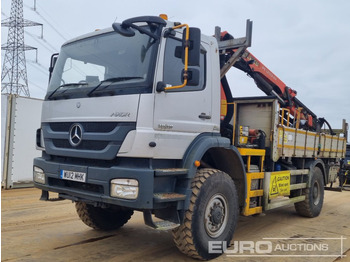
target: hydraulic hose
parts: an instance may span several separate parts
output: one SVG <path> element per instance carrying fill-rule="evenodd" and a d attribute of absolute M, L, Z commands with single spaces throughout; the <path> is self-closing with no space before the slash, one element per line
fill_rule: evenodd
<path fill-rule="evenodd" d="M 232 93 L 227 80 L 226 76 L 225 76 L 221 79 L 221 83 L 226 97 L 227 105 L 227 113 L 222 123 L 223 127 L 226 127 L 230 122 L 233 116 L 234 107 L 233 102 L 233 98 Z"/>

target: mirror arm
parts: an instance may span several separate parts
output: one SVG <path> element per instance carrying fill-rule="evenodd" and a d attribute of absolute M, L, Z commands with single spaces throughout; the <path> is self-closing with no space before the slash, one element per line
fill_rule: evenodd
<path fill-rule="evenodd" d="M 189 41 L 189 26 L 186 24 L 183 24 L 175 26 L 171 29 L 175 29 L 174 30 L 179 28 L 186 27 L 185 44 L 185 52 L 184 71 L 183 76 L 184 80 L 183 83 L 180 85 L 175 86 L 165 87 L 165 91 L 169 90 L 182 88 L 186 86 L 187 85 L 188 73 L 188 59 Z"/>
<path fill-rule="evenodd" d="M 171 36 L 175 36 L 176 34 L 173 28 L 169 28 L 167 29 L 166 29 L 163 35 L 164 38 L 167 38 Z"/>
<path fill-rule="evenodd" d="M 137 30 L 141 33 L 143 33 L 155 39 L 155 40 L 159 40 L 159 36 L 148 31 L 144 29 L 143 28 L 133 24 L 128 24 L 125 26 L 130 27 L 131 27 Z M 123 22 L 122 27 L 124 24 Z"/>

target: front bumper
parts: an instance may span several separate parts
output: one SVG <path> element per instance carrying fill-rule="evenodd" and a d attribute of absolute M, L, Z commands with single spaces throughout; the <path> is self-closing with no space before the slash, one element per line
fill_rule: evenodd
<path fill-rule="evenodd" d="M 64 195 L 70 196 L 80 201 L 87 201 L 99 203 L 104 203 L 116 205 L 134 209 L 153 209 L 154 175 L 154 170 L 144 167 L 130 167 L 130 165 L 105 167 L 80 165 L 74 164 L 64 164 L 51 161 L 40 157 L 34 159 L 34 165 L 44 170 L 45 176 L 45 184 L 42 184 L 34 182 L 35 187 L 47 191 L 55 192 Z M 136 179 L 139 185 L 139 191 L 137 199 L 132 200 L 110 197 L 110 181 L 117 178 Z M 86 183 L 64 180 L 60 178 L 60 174 L 61 170 L 67 170 L 86 173 Z"/>

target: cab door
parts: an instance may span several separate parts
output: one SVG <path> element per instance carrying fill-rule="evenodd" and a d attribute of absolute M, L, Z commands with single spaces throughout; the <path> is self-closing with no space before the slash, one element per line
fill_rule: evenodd
<path fill-rule="evenodd" d="M 186 86 L 182 88 L 159 92 L 155 91 L 154 129 L 164 132 L 174 132 L 181 133 L 191 139 L 200 133 L 209 132 L 213 132 L 214 125 L 212 119 L 212 111 L 211 90 L 208 79 L 208 67 L 210 61 L 208 61 L 207 52 L 208 45 L 202 42 L 200 60 L 200 66 L 193 67 L 189 66 L 189 69 L 192 68 L 199 70 L 199 84 L 194 86 Z M 174 86 L 182 84 L 182 72 L 184 65 L 181 58 L 176 53 L 176 47 L 182 45 L 181 37 L 168 37 L 165 44 L 162 48 L 164 51 L 164 59 L 159 63 L 158 74 L 158 79 L 166 84 Z"/>

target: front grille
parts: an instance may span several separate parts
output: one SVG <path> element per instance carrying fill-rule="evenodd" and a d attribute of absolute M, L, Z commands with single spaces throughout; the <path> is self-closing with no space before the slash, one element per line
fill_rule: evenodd
<path fill-rule="evenodd" d="M 74 147 L 70 144 L 68 140 L 60 139 L 53 139 L 52 141 L 54 146 L 58 148 L 64 148 L 82 150 L 93 150 L 97 151 L 105 149 L 109 143 L 108 141 L 101 141 L 83 140 L 78 146 Z"/>
<path fill-rule="evenodd" d="M 116 126 L 121 123 L 113 122 L 83 122 L 79 124 L 81 124 L 85 132 L 100 133 L 107 133 L 113 131 Z M 62 122 L 60 123 L 51 123 L 49 124 L 52 131 L 57 132 L 69 132 L 71 127 L 74 123 L 72 122 Z"/>
<path fill-rule="evenodd" d="M 136 129 L 136 122 L 55 122 L 53 123 L 42 123 L 42 127 L 44 138 L 46 153 L 50 155 L 79 158 L 90 159 L 113 160 L 116 156 L 125 138 L 129 132 Z M 72 136 L 71 129 L 75 124 L 79 124 L 82 128 L 81 137 L 81 142 L 76 146 L 72 146 L 69 142 Z"/>
<path fill-rule="evenodd" d="M 53 178 L 48 178 L 48 184 L 51 186 L 66 188 L 70 188 L 80 190 L 92 192 L 97 193 L 104 193 L 104 191 L 103 186 L 94 184 L 84 183 L 72 181 L 65 180 Z"/>

